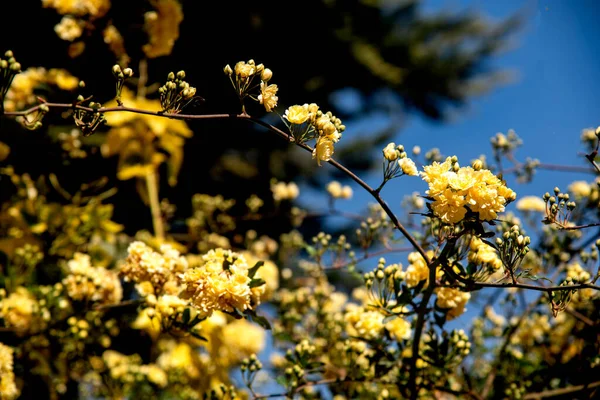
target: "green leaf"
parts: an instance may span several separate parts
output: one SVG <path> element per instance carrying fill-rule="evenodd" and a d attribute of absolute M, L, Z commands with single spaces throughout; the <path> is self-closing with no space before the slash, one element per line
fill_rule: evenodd
<path fill-rule="evenodd" d="M 189 307 L 183 311 L 182 319 L 184 324 L 186 325 L 190 322 L 191 316 L 191 312 Z"/>
<path fill-rule="evenodd" d="M 252 279 L 249 284 L 249 287 L 252 288 L 260 286 L 265 284 L 266 282 L 265 280 L 258 278 L 256 279 Z"/>
<path fill-rule="evenodd" d="M 264 265 L 264 261 L 258 261 L 253 267 L 248 270 L 248 275 L 250 279 L 253 279 L 256 273 L 260 267 Z"/>
<path fill-rule="evenodd" d="M 198 333 L 194 331 L 190 331 L 190 334 L 194 337 L 200 340 L 204 341 L 208 341 L 208 339 L 202 336 Z"/>
<path fill-rule="evenodd" d="M 247 319 L 251 321 L 256 323 L 262 327 L 267 330 L 271 330 L 271 326 L 268 320 L 264 317 L 259 315 L 253 310 L 247 310 L 245 315 Z"/>

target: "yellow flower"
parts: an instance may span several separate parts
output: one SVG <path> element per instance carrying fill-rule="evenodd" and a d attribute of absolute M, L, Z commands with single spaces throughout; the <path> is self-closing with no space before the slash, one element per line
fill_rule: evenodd
<path fill-rule="evenodd" d="M 411 335 L 411 324 L 407 321 L 400 317 L 396 317 L 385 325 L 385 327 L 398 341 L 410 339 Z"/>
<path fill-rule="evenodd" d="M 347 305 L 347 307 L 344 319 L 348 325 L 348 334 L 355 336 L 359 336 L 367 340 L 378 339 L 381 335 L 384 328 L 383 319 L 386 317 L 378 311 L 368 311 L 357 305 L 352 303 Z"/>
<path fill-rule="evenodd" d="M 238 76 L 243 79 L 245 79 L 255 74 L 256 72 L 256 67 L 253 62 L 251 63 L 246 63 L 242 61 L 239 62 L 234 66 L 235 74 Z"/>
<path fill-rule="evenodd" d="M 404 174 L 411 176 L 418 176 L 418 171 L 414 161 L 409 158 L 403 158 L 398 160 L 398 164 L 402 170 Z"/>
<path fill-rule="evenodd" d="M 15 376 L 13 370 L 13 349 L 6 345 L 0 342 L 0 399 L 7 400 L 15 399 L 19 394 L 19 392 L 15 382 Z"/>
<path fill-rule="evenodd" d="M 309 112 L 307 103 L 304 105 L 295 105 L 290 107 L 285 111 L 284 118 L 288 120 L 290 123 L 297 124 L 301 124 L 307 121 L 309 117 Z"/>
<path fill-rule="evenodd" d="M 583 199 L 591 195 L 592 190 L 592 186 L 588 182 L 584 181 L 574 181 L 568 187 L 570 192 L 572 192 L 576 199 Z"/>
<path fill-rule="evenodd" d="M 108 270 L 102 267 L 95 267 L 91 265 L 90 255 L 75 252 L 73 260 L 68 261 L 69 274 L 63 280 L 63 284 L 67 290 L 68 295 L 72 300 L 83 301 L 98 302 L 102 304 L 115 304 L 120 302 L 122 298 L 122 289 L 120 281 L 117 275 L 114 271 Z"/>
<path fill-rule="evenodd" d="M 278 98 L 276 95 L 278 88 L 276 84 L 267 85 L 264 81 L 261 81 L 260 89 L 262 93 L 258 97 L 260 104 L 263 104 L 267 112 L 271 112 L 277 105 Z"/>
<path fill-rule="evenodd" d="M 242 255 L 229 250 L 218 249 L 210 251 L 203 256 L 204 265 L 187 270 L 182 276 L 186 296 L 189 296 L 194 305 L 204 314 L 208 316 L 216 310 L 221 310 L 232 313 L 235 309 L 241 311 L 252 308 L 251 298 L 252 292 L 248 285 L 251 280 L 248 276 L 249 267 L 245 259 Z"/>
<path fill-rule="evenodd" d="M 332 181 L 327 185 L 326 190 L 330 194 L 332 198 L 339 199 L 348 199 L 352 197 L 353 192 L 351 187 L 346 185 L 342 186 L 338 181 Z"/>
<path fill-rule="evenodd" d="M 391 142 L 383 149 L 383 154 L 385 159 L 389 161 L 394 161 L 398 158 L 399 154 L 398 149 L 397 151 L 395 143 Z"/>
<path fill-rule="evenodd" d="M 540 197 L 536 196 L 525 196 L 520 199 L 516 204 L 516 208 L 522 211 L 545 212 L 546 208 L 546 204 Z"/>
<path fill-rule="evenodd" d="M 161 316 L 155 312 L 154 308 L 148 307 L 140 311 L 136 319 L 132 324 L 132 328 L 146 331 L 154 341 L 157 339 L 161 332 Z"/>
<path fill-rule="evenodd" d="M 436 305 L 441 308 L 448 308 L 450 309 L 447 314 L 448 320 L 453 319 L 462 314 L 465 310 L 465 306 L 467 302 L 471 297 L 470 293 L 462 292 L 458 289 L 443 287 L 441 287 L 436 289 L 437 298 Z"/>
<path fill-rule="evenodd" d="M 43 312 L 37 299 L 24 287 L 18 287 L 15 291 L 5 298 L 0 301 L 0 317 L 3 318 L 6 326 L 15 328 L 17 334 L 20 335 L 37 331 L 45 326 L 42 316 Z"/>
<path fill-rule="evenodd" d="M 317 141 L 312 153 L 312 158 L 315 159 L 316 157 L 319 167 L 321 164 L 321 160 L 326 162 L 330 160 L 334 152 L 334 148 L 333 141 L 321 136 L 317 138 Z"/>
<path fill-rule="evenodd" d="M 83 32 L 83 22 L 74 18 L 69 16 L 66 16 L 62 18 L 60 23 L 56 25 L 54 29 L 58 36 L 63 40 L 72 42 L 73 41 L 81 36 Z"/>
<path fill-rule="evenodd" d="M 144 28 L 149 37 L 149 43 L 143 46 L 143 50 L 148 58 L 154 58 L 171 54 L 172 49 L 179 36 L 179 26 L 183 19 L 183 13 L 181 3 L 175 0 L 159 0 L 151 2 L 157 10 L 144 13 Z"/>
<path fill-rule="evenodd" d="M 271 187 L 271 192 L 272 190 L 274 200 L 279 201 L 288 200 L 292 200 L 298 197 L 299 193 L 299 189 L 297 185 L 293 182 L 288 183 L 282 182 L 272 182 Z"/>
<path fill-rule="evenodd" d="M 110 0 L 42 0 L 42 6 L 46 8 L 55 8 L 58 13 L 63 15 L 68 14 L 79 16 L 84 16 L 88 15 L 94 18 L 99 18 L 105 15 L 109 10 L 111 5 Z"/>

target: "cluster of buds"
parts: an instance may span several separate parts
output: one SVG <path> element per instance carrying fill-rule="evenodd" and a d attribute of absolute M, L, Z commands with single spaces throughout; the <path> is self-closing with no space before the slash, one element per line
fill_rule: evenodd
<path fill-rule="evenodd" d="M 223 71 L 229 78 L 240 100 L 242 107 L 242 113 L 245 113 L 244 98 L 249 97 L 263 105 L 267 112 L 271 112 L 277 104 L 278 98 L 276 95 L 278 89 L 277 85 L 273 84 L 269 85 L 268 83 L 273 76 L 273 72 L 262 64 L 256 64 L 254 60 L 250 59 L 247 63 L 243 61 L 237 62 L 233 70 L 229 64 L 224 67 Z M 249 92 L 260 86 L 260 93 L 256 97 Z M 260 82 L 254 80 L 259 77 Z"/>
<path fill-rule="evenodd" d="M 539 166 L 540 162 L 538 159 L 533 159 L 527 156 L 525 163 L 521 164 L 519 169 L 518 167 L 516 173 L 518 182 L 522 183 L 526 183 L 531 182 L 535 173 L 537 167 Z"/>
<path fill-rule="evenodd" d="M 363 277 L 365 281 L 365 285 L 369 291 L 369 295 L 372 301 L 370 305 L 386 310 L 394 308 L 397 304 L 396 299 L 400 292 L 401 284 L 405 277 L 405 273 L 402 269 L 402 264 L 393 264 L 386 266 L 386 260 L 380 257 L 377 267 L 372 271 L 365 273 Z"/>
<path fill-rule="evenodd" d="M 310 369 L 314 370 L 314 356 L 317 348 L 305 339 L 296 345 L 294 349 L 288 349 L 286 353 L 285 358 L 289 366 L 283 370 L 287 381 L 289 389 L 294 389 L 298 387 L 305 378 L 306 371 Z"/>
<path fill-rule="evenodd" d="M 498 133 L 490 139 L 494 152 L 498 154 L 507 154 L 513 151 L 522 144 L 522 140 L 521 140 L 513 129 L 509 129 L 506 135 L 502 133 Z"/>
<path fill-rule="evenodd" d="M 576 203 L 573 201 L 569 201 L 569 193 L 562 193 L 558 187 L 554 187 L 554 196 L 552 196 L 547 191 L 542 197 L 546 205 L 546 216 L 542 222 L 546 224 L 556 223 L 559 227 L 564 228 L 568 227 L 569 223 L 569 219 L 573 211 L 576 207 Z"/>
<path fill-rule="evenodd" d="M 515 273 L 524 258 L 529 251 L 528 245 L 532 242 L 529 236 L 524 236 L 523 233 L 518 225 L 513 225 L 510 230 L 503 233 L 502 238 L 496 238 L 496 244 L 499 256 L 502 261 L 503 265 L 514 283 L 516 283 Z"/>
<path fill-rule="evenodd" d="M 112 68 L 113 74 L 116 80 L 116 101 L 119 106 L 123 106 L 121 99 L 121 94 L 125 80 L 133 76 L 133 70 L 130 68 L 126 68 L 122 69 L 117 63 Z"/>
<path fill-rule="evenodd" d="M 384 183 L 392 179 L 402 175 L 417 176 L 418 174 L 417 168 L 413 160 L 408 157 L 403 145 L 396 146 L 396 144 L 392 142 L 387 145 L 383 150 L 384 162 L 383 167 Z"/>
<path fill-rule="evenodd" d="M 257 374 L 263 367 L 261 362 L 255 354 L 251 354 L 249 358 L 244 358 L 241 363 L 240 369 L 241 369 L 242 378 L 247 387 L 251 389 Z"/>
<path fill-rule="evenodd" d="M 158 90 L 160 97 L 160 101 L 163 112 L 175 114 L 179 113 L 183 108 L 189 104 L 196 98 L 196 88 L 189 85 L 185 80 L 186 76 L 185 72 L 182 70 L 176 73 L 170 72 L 167 77 L 167 82 L 162 86 Z"/>
<path fill-rule="evenodd" d="M 75 125 L 80 129 L 84 136 L 91 136 L 101 124 L 106 122 L 104 114 L 99 111 L 102 104 L 90 101 L 86 109 L 82 108 L 77 108 L 73 114 Z M 77 98 L 78 105 L 81 105 L 86 100 L 81 94 Z"/>
<path fill-rule="evenodd" d="M 3 103 L 5 96 L 9 89 L 16 74 L 21 73 L 21 64 L 17 62 L 14 56 L 12 51 L 9 50 L 4 53 L 5 59 L 0 58 L 0 115 L 3 111 Z"/>

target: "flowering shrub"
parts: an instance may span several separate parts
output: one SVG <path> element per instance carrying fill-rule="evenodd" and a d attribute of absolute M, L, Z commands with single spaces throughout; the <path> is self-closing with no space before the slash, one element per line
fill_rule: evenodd
<path fill-rule="evenodd" d="M 54 112 L 73 120 L 68 134 L 58 135 L 61 150 L 70 158 L 117 157 L 116 179 L 135 180 L 139 197 L 128 206 L 145 205 L 154 230 L 133 232 L 113 219 L 114 206 L 107 201 L 115 190 L 85 183 L 72 195 L 52 172 L 35 178 L 4 164 L 0 172 L 10 182 L 11 198 L 0 207 L 0 399 L 81 397 L 190 399 L 285 398 L 381 399 L 390 398 L 540 398 L 558 395 L 593 395 L 600 382 L 560 374 L 564 366 L 575 366 L 589 378 L 600 368 L 598 333 L 598 238 L 587 232 L 598 225 L 600 181 L 574 181 L 566 193 L 557 188 L 538 197 L 519 197 L 506 183 L 500 163 L 492 165 L 479 158 L 466 167 L 432 149 L 423 156 L 416 146 L 410 158 L 402 145 L 390 143 L 382 149 L 382 183 L 375 189 L 333 157 L 346 127 L 338 117 L 314 103 L 293 104 L 272 80 L 275 72 L 251 59 L 222 68 L 240 102 L 237 114 L 205 114 L 189 111 L 202 100 L 184 71 L 168 73 L 164 84 L 147 85 L 147 60 L 139 72 L 130 67 L 117 27 L 109 24 L 102 33 L 119 62 L 111 68 L 116 88 L 113 99 L 102 105 L 79 93 L 87 86 L 65 70 L 23 67 L 10 50 L 0 60 L 0 118 L 16 120 L 25 129 L 39 129 Z M 171 205 L 159 194 L 161 172 L 171 187 L 177 186 L 186 140 L 195 134 L 185 122 L 224 119 L 251 122 L 311 154 L 314 168 L 336 168 L 357 189 L 333 179 L 323 188 L 329 199 L 326 214 L 346 217 L 354 223 L 352 234 L 303 236 L 302 227 L 313 211 L 294 206 L 301 192 L 297 183 L 270 179 L 270 199 L 249 192 L 243 206 L 219 194 L 197 193 L 190 199 L 191 212 L 184 222 L 184 234 L 170 226 Z M 150 41 L 141 48 L 147 59 L 169 55 L 179 34 L 182 9 L 176 0 L 158 0 L 143 19 Z M 43 1 L 42 5 L 64 16 L 54 30 L 61 39 L 72 42 L 106 15 L 110 1 Z M 514 150 L 523 144 L 514 131 L 496 134 L 491 140 L 494 157 L 513 161 L 519 179 L 530 179 L 540 162 L 515 163 Z M 424 180 L 422 192 L 406 196 L 403 213 L 396 216 L 380 192 L 395 179 Z M 583 130 L 582 138 L 590 173 L 600 177 L 597 161 L 600 128 Z M 364 190 L 374 199 L 365 216 L 336 209 L 337 201 L 352 199 L 355 190 Z M 276 238 L 253 229 L 249 222 L 271 219 L 288 220 L 292 229 Z M 39 85 L 53 85 L 73 98 L 70 103 L 57 103 L 34 94 Z M 513 201 L 525 219 L 537 216 L 538 238 L 533 241 L 517 216 L 505 210 Z M 260 105 L 276 123 L 248 114 L 250 101 Z M 481 312 L 460 329 L 456 324 L 468 309 Z M 10 147 L 0 141 L 0 161 L 9 160 Z M 274 204 L 276 215 L 261 212 L 266 203 Z M 137 72 L 141 74 L 136 89 L 129 83 Z"/>

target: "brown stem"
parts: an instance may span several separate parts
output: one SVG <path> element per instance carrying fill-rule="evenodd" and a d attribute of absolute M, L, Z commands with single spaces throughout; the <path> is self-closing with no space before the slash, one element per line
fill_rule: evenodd
<path fill-rule="evenodd" d="M 577 392 L 598 387 L 600 387 L 600 381 L 596 381 L 591 383 L 571 386 L 563 388 L 556 389 L 535 393 L 526 394 L 523 398 L 529 400 L 533 400 L 545 398 L 554 397 Z"/>

